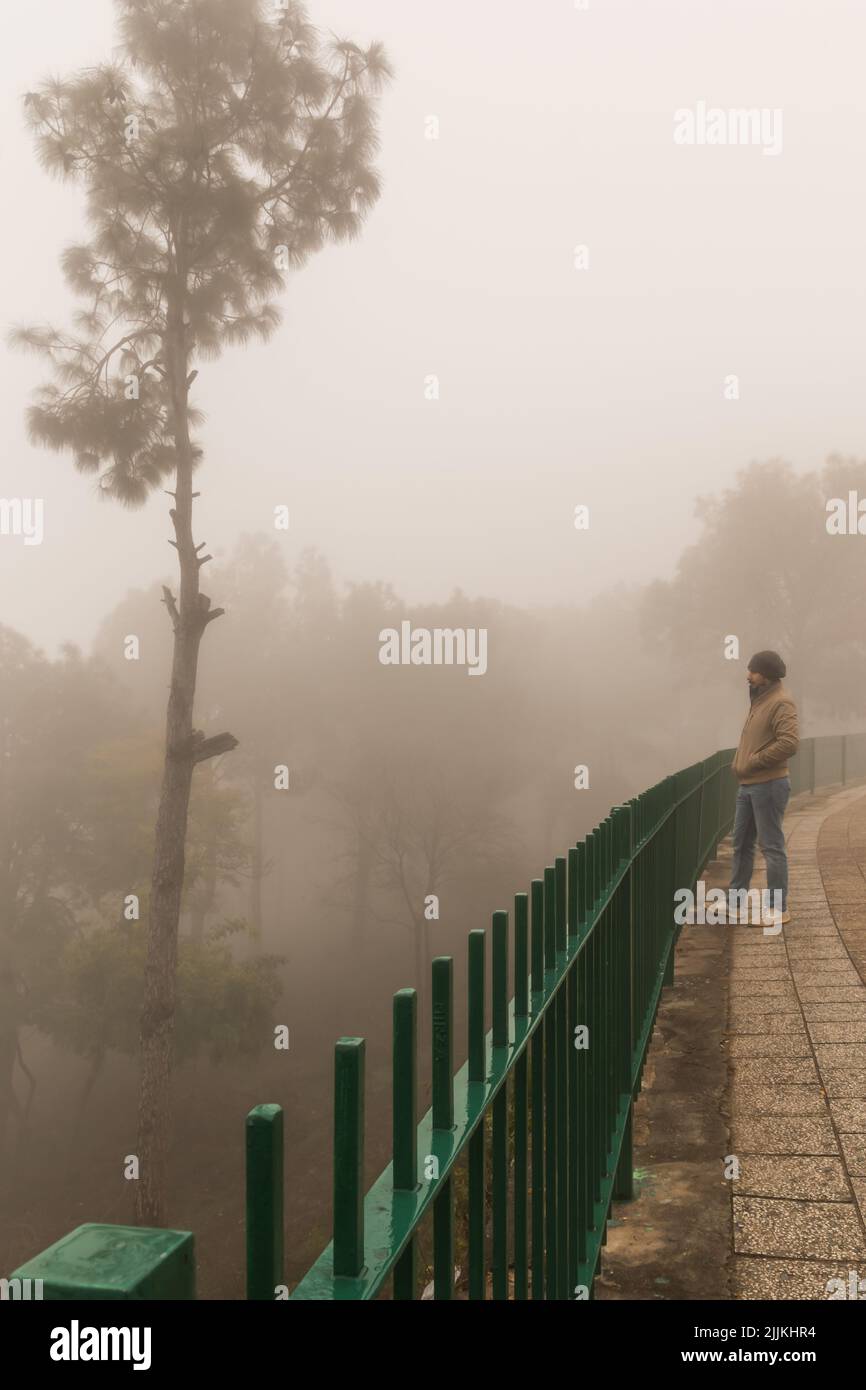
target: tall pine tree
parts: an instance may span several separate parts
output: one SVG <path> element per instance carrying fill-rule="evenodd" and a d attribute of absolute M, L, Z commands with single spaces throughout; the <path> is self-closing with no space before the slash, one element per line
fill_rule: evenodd
<path fill-rule="evenodd" d="M 157 817 L 141 1041 L 138 1221 L 158 1225 L 162 1214 L 175 1004 L 177 945 L 189 800 L 195 765 L 236 746 L 231 733 L 204 734 L 193 727 L 198 652 L 206 627 L 222 613 L 200 589 L 200 570 L 210 557 L 193 538 L 193 477 L 204 456 L 194 434 L 201 422 L 190 395 L 200 363 L 252 338 L 268 338 L 280 321 L 274 301 L 290 273 L 327 242 L 355 236 L 380 192 L 375 167 L 377 94 L 391 73 L 382 46 L 322 40 L 292 0 L 116 0 L 122 45 L 117 60 L 44 85 L 24 98 L 41 160 L 51 172 L 84 185 L 92 235 L 63 253 L 64 277 L 84 302 L 69 333 L 42 327 L 16 330 L 15 339 L 48 358 L 53 372 L 28 416 L 35 443 L 72 454 L 78 470 L 96 476 L 101 492 L 127 506 L 139 505 L 160 486 L 169 492 L 179 575 L 178 594 L 163 590 L 174 639 L 162 787 Z"/>

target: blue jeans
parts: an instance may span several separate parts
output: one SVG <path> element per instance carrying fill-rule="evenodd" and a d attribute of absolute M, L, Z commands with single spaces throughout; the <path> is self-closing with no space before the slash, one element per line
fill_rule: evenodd
<path fill-rule="evenodd" d="M 754 865 L 756 840 L 765 858 L 767 874 L 767 887 L 771 894 L 774 890 L 781 891 L 782 911 L 787 910 L 788 868 L 785 840 L 782 826 L 784 814 L 790 794 L 790 777 L 783 777 L 760 783 L 740 786 L 737 796 L 734 821 L 732 874 L 729 889 L 748 891 Z M 770 896 L 770 906 L 775 905 L 778 900 Z"/>

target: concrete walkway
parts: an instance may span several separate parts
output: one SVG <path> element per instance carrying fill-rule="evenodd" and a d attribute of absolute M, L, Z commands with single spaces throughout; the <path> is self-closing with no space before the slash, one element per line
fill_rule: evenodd
<path fill-rule="evenodd" d="M 866 792 L 860 787 L 799 799 L 785 821 L 790 870 L 789 903 L 793 920 L 779 936 L 764 935 L 760 928 L 731 927 L 728 1025 L 730 1152 L 740 1168 L 732 1183 L 732 1294 L 735 1298 L 828 1299 L 828 1279 L 866 1278 L 866 890 Z M 726 884 L 730 845 L 723 848 L 713 878 Z"/>
<path fill-rule="evenodd" d="M 597 1292 L 602 1299 L 829 1299 L 828 1281 L 861 1279 L 866 1291 L 866 786 L 801 795 L 792 801 L 785 823 L 789 852 L 792 923 L 774 937 L 753 926 L 697 926 L 684 928 L 677 950 L 675 985 L 663 995 L 635 1117 L 635 1202 L 615 1204 Z M 730 876 L 730 842 L 703 875 L 708 887 L 726 887 Z M 766 879 L 756 873 L 752 887 L 763 888 Z"/>

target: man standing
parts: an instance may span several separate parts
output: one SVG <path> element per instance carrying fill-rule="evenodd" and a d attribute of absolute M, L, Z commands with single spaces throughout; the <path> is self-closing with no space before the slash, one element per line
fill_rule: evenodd
<path fill-rule="evenodd" d="M 784 924 L 790 921 L 787 902 L 788 868 L 782 821 L 790 793 L 788 759 L 797 751 L 799 740 L 797 712 L 793 699 L 781 682 L 786 673 L 785 663 L 775 651 L 760 651 L 748 663 L 750 708 L 731 767 L 739 784 L 734 822 L 732 875 L 728 893 L 749 891 L 757 839 L 766 862 L 769 908 L 760 915 L 757 923 L 766 926 Z M 749 920 L 748 908 L 744 915 L 729 910 L 728 921 Z"/>

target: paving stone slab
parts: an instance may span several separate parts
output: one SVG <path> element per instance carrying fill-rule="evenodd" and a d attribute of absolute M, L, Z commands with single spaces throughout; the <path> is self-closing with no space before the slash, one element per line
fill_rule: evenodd
<path fill-rule="evenodd" d="M 785 949 L 772 952 L 753 951 L 746 952 L 741 949 L 736 951 L 732 955 L 732 970 L 734 974 L 744 971 L 763 969 L 784 971 L 786 977 L 790 977 L 790 966 Z"/>
<path fill-rule="evenodd" d="M 778 966 L 735 968 L 729 972 L 729 977 L 732 997 L 736 999 L 740 996 L 740 985 L 754 982 L 776 983 L 783 982 L 789 987 L 793 984 L 789 968 L 786 964 Z"/>
<path fill-rule="evenodd" d="M 759 979 L 747 979 L 736 982 L 736 987 L 731 992 L 737 1001 L 741 1000 L 765 999 L 767 1003 L 767 1011 L 772 1011 L 776 1006 L 775 1001 L 787 999 L 797 1004 L 797 995 L 790 981 L 790 977 L 786 977 L 781 981 L 770 981 L 765 978 Z"/>
<path fill-rule="evenodd" d="M 804 1028 L 802 1033 L 793 1035 L 740 1033 L 729 1037 L 727 1043 L 729 1057 L 742 1059 L 747 1058 L 777 1057 L 782 1058 L 812 1058 L 812 1048 Z"/>
<path fill-rule="evenodd" d="M 847 1066 L 861 1068 L 866 1066 L 866 1044 L 848 1044 L 820 1043 L 815 1045 L 815 1053 L 819 1071 L 823 1072 L 824 1066 Z"/>
<path fill-rule="evenodd" d="M 841 1281 L 843 1289 L 849 1288 L 850 1272 L 852 1268 L 860 1279 L 866 1277 L 866 1263 L 847 1262 L 793 1261 L 740 1255 L 733 1261 L 732 1280 L 735 1298 L 745 1300 L 762 1300 L 821 1301 L 840 1296 L 839 1284 L 832 1281 Z"/>
<path fill-rule="evenodd" d="M 800 988 L 798 992 L 802 1004 L 810 1002 L 862 1002 L 863 996 L 863 987 L 839 986 L 821 986 L 817 987 Z"/>
<path fill-rule="evenodd" d="M 807 982 L 812 981 L 816 983 L 830 983 L 829 976 L 842 976 L 846 978 L 831 981 L 835 983 L 849 983 L 862 985 L 858 973 L 846 956 L 845 963 L 820 961 L 802 963 L 795 961 L 791 961 L 791 970 L 795 980 L 800 976 Z"/>
<path fill-rule="evenodd" d="M 792 1154 L 805 1156 L 826 1154 L 837 1155 L 839 1150 L 834 1130 L 829 1117 L 762 1117 L 733 1118 L 731 1124 L 731 1138 L 732 1152 L 739 1155 L 748 1153 L 769 1154 Z"/>
<path fill-rule="evenodd" d="M 731 1058 L 730 1066 L 734 1090 L 741 1085 L 773 1086 L 782 1085 L 819 1084 L 819 1074 L 812 1058 L 785 1059 L 777 1057 L 763 1057 L 759 1058 Z"/>
<path fill-rule="evenodd" d="M 731 1012 L 746 1013 L 752 1015 L 770 1014 L 776 1016 L 788 1013 L 800 1014 L 799 1000 L 794 989 L 789 985 L 782 993 L 770 995 L 764 989 L 747 994 L 738 993 L 731 998 Z"/>
<path fill-rule="evenodd" d="M 833 1098 L 830 1102 L 831 1116 L 839 1132 L 851 1132 L 866 1133 L 866 1098 L 860 1100 L 854 1099 L 843 1100 Z"/>
<path fill-rule="evenodd" d="M 802 1012 L 807 1022 L 832 1021 L 852 1022 L 857 1021 L 866 1021 L 866 1000 L 862 1003 L 856 1002 L 845 1003 L 829 1002 L 820 1002 L 814 1003 L 808 1001 L 802 1004 Z"/>
<path fill-rule="evenodd" d="M 823 961 L 828 969 L 834 960 L 848 961 L 848 948 L 836 925 L 831 921 L 828 927 L 806 933 L 786 936 L 785 941 L 789 958 L 799 961 L 804 958 L 813 958 L 816 962 Z"/>
<path fill-rule="evenodd" d="M 832 917 L 828 916 L 825 921 L 810 923 L 792 922 L 784 927 L 782 938 L 786 944 L 824 944 L 828 942 L 832 944 L 838 940 L 839 933 Z"/>
<path fill-rule="evenodd" d="M 866 1043 L 866 1022 L 860 1021 L 811 1021 L 806 1023 L 810 1035 L 816 1043 Z"/>
<path fill-rule="evenodd" d="M 855 1203 L 799 1201 L 753 1197 L 737 1197 L 733 1197 L 734 1219 L 734 1252 L 772 1256 L 834 1260 L 860 1260 L 866 1257 L 866 1242 Z"/>
<path fill-rule="evenodd" d="M 799 1010 L 795 1012 L 773 1014 L 742 1010 L 732 1011 L 729 1021 L 729 1031 L 734 1034 L 805 1034 L 805 1027 Z"/>
<path fill-rule="evenodd" d="M 789 897 L 789 910 L 791 914 L 792 920 L 786 927 L 804 924 L 808 925 L 815 922 L 823 923 L 827 921 L 832 921 L 833 915 L 823 894 L 811 894 L 807 897 L 799 892 L 796 897 Z"/>
<path fill-rule="evenodd" d="M 818 1201 L 837 1201 L 850 1202 L 851 1194 L 842 1160 L 830 1157 L 813 1157 L 754 1155 L 748 1154 L 740 1160 L 739 1177 L 734 1181 L 733 1192 L 738 1196 L 746 1195 Z"/>
<path fill-rule="evenodd" d="M 842 1099 L 866 1099 L 866 1067 L 824 1066 L 821 1071 L 821 1078 L 828 1097 Z"/>
<path fill-rule="evenodd" d="M 843 1155 L 849 1174 L 853 1177 L 866 1178 L 866 1133 L 840 1133 L 840 1139 Z"/>
<path fill-rule="evenodd" d="M 847 971 L 821 972 L 804 971 L 792 966 L 792 972 L 798 992 L 802 999 L 804 990 L 817 987 L 825 988 L 832 987 L 845 987 L 858 990 L 862 993 L 862 982 L 857 972 L 852 966 Z"/>
<path fill-rule="evenodd" d="M 732 1113 L 736 1115 L 805 1116 L 818 1115 L 827 1116 L 827 1107 L 823 1092 L 817 1085 L 750 1085 L 738 1082 L 732 1093 Z"/>
<path fill-rule="evenodd" d="M 729 938 L 738 957 L 748 956 L 751 952 L 756 958 L 762 950 L 769 956 L 771 947 L 776 947 L 780 956 L 785 954 L 783 931 L 777 928 L 765 927 L 757 923 L 746 925 L 729 925 Z"/>
<path fill-rule="evenodd" d="M 866 1224 L 866 1178 L 852 1177 L 850 1181 L 861 1216 Z"/>

